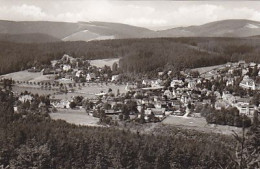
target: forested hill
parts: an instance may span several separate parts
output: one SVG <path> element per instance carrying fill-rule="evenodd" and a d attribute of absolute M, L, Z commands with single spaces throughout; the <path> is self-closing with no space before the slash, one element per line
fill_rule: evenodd
<path fill-rule="evenodd" d="M 25 168 L 54 169 L 69 169 L 73 168 L 82 169 L 90 168 L 101 169 L 108 169 L 112 168 L 119 169 L 134 169 L 138 168 L 145 169 L 164 169 L 177 168 L 182 169 L 191 168 L 209 168 L 216 169 L 220 167 L 236 168 L 236 163 L 230 158 L 234 156 L 235 150 L 234 140 L 230 137 L 213 134 L 205 134 L 193 131 L 180 130 L 175 128 L 166 135 L 144 135 L 136 134 L 111 128 L 80 127 L 66 123 L 60 120 L 56 121 L 51 120 L 48 114 L 26 112 L 19 114 L 13 112 L 13 106 L 15 99 L 10 91 L 0 91 L 0 165 L 4 168 L 27 169 Z"/>
<path fill-rule="evenodd" d="M 73 56 L 74 57 L 83 57 L 87 59 L 99 59 L 121 57 L 120 65 L 123 72 L 140 73 L 145 73 L 165 69 L 175 69 L 199 67 L 226 63 L 228 61 L 236 61 L 240 59 L 244 59 L 248 61 L 254 61 L 259 63 L 260 59 L 259 55 L 260 51 L 260 39 L 252 38 L 241 39 L 243 38 L 156 38 L 154 39 L 132 39 L 110 40 L 85 42 L 81 41 L 71 42 L 59 42 L 35 44 L 30 44 L 7 42 L 0 42 L 0 74 L 3 74 L 29 68 L 38 64 L 49 64 L 51 60 L 61 58 L 65 53 Z"/>

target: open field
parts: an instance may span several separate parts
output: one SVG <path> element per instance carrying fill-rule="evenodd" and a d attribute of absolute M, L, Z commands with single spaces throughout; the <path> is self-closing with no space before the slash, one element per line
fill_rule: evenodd
<path fill-rule="evenodd" d="M 89 63 L 94 66 L 99 67 L 104 67 L 106 65 L 111 67 L 113 64 L 114 63 L 116 62 L 117 64 L 119 62 L 120 58 L 113 58 L 109 59 L 103 59 L 93 60 L 89 60 Z"/>
<path fill-rule="evenodd" d="M 211 71 L 215 69 L 218 69 L 225 66 L 226 65 L 217 65 L 215 66 L 203 67 L 192 69 L 193 71 L 197 71 L 201 74 L 203 74 Z"/>
<path fill-rule="evenodd" d="M 172 125 L 174 126 L 183 128 L 188 129 L 192 129 L 204 132 L 211 133 L 219 133 L 223 134 L 230 135 L 233 133 L 232 130 L 236 132 L 237 133 L 241 133 L 242 129 L 240 128 L 235 127 L 231 126 L 225 126 L 219 125 L 207 124 L 205 118 L 184 117 L 180 116 L 176 116 L 170 115 L 164 120 L 163 120 L 162 124 Z"/>
<path fill-rule="evenodd" d="M 58 112 L 54 113 L 50 113 L 50 117 L 55 120 L 59 120 L 57 119 L 63 120 L 69 123 L 78 125 L 91 126 L 100 126 L 97 124 L 99 121 L 99 119 L 91 116 L 86 113 L 84 109 L 78 109 L 74 110 L 70 109 L 58 109 Z"/>
<path fill-rule="evenodd" d="M 83 88 L 82 83 L 80 89 L 78 86 L 73 88 L 74 90 L 74 92 L 65 93 L 61 93 L 57 91 L 59 89 L 53 90 L 54 89 L 49 90 L 44 88 L 42 88 L 38 85 L 34 85 L 22 84 L 16 85 L 12 87 L 13 91 L 19 94 L 22 92 L 27 91 L 34 94 L 45 95 L 51 95 L 51 98 L 60 99 L 72 100 L 73 96 L 82 96 L 86 98 L 93 98 L 97 97 L 94 95 L 101 92 L 101 91 L 106 92 L 108 92 L 109 88 L 112 89 L 112 93 L 117 94 L 117 90 L 119 90 L 120 93 L 124 93 L 126 92 L 125 87 L 125 85 L 118 85 L 111 83 L 106 84 L 90 83 L 86 83 L 84 87 Z"/>
<path fill-rule="evenodd" d="M 117 94 L 117 90 L 119 90 L 120 93 L 124 93 L 126 92 L 125 87 L 125 85 L 116 85 L 112 83 L 108 83 L 107 85 L 103 84 L 104 85 L 93 83 L 86 83 L 84 87 L 83 86 L 74 88 L 75 90 L 75 91 L 70 93 L 64 94 L 65 93 L 59 94 L 55 94 L 54 93 L 53 98 L 60 99 L 65 99 L 69 100 L 75 96 L 82 96 L 86 98 L 94 98 L 96 97 L 95 94 L 99 93 L 102 91 L 106 93 L 108 92 L 109 88 L 112 89 L 112 93 Z"/>
<path fill-rule="evenodd" d="M 26 70 L 24 71 L 22 71 L 11 73 L 4 75 L 0 76 L 0 78 L 9 78 L 9 79 L 11 78 L 16 81 L 29 81 L 34 79 L 37 78 L 42 75 L 41 72 L 29 72 Z"/>
<path fill-rule="evenodd" d="M 0 78 L 5 78 L 12 79 L 16 81 L 37 82 L 42 82 L 53 81 L 55 75 L 42 75 L 42 73 L 40 72 L 29 72 L 26 70 L 24 71 L 22 71 L 11 73 L 4 75 L 0 76 Z"/>

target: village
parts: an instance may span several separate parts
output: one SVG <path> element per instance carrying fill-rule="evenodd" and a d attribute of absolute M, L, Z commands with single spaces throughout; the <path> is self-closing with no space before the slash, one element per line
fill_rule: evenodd
<path fill-rule="evenodd" d="M 41 66 L 43 65 L 35 66 L 27 71 L 31 74 L 37 74 L 36 81 L 25 81 L 13 79 L 8 80 L 8 76 L 2 76 L 1 81 L 5 88 L 12 83 L 12 88 L 19 87 L 33 88 L 37 91 L 41 90 L 52 91 L 42 96 L 38 93 L 29 91 L 15 92 L 18 98 L 14 110 L 19 113 L 27 110 L 36 109 L 50 114 L 58 119 L 60 116 L 56 117 L 54 113 L 65 112 L 80 112 L 80 115 L 85 114 L 90 118 L 95 120 L 91 124 L 96 123 L 106 125 L 113 125 L 123 122 L 154 123 L 161 122 L 168 117 L 199 118 L 206 118 L 208 123 L 241 127 L 244 125 L 244 116 L 248 119 L 246 125 L 250 125 L 249 119 L 253 119 L 254 113 L 260 111 L 259 103 L 260 79 L 260 65 L 243 61 L 211 67 L 192 69 L 188 69 L 174 74 L 171 70 L 159 72 L 156 78 L 152 79 L 145 78 L 140 80 L 130 81 L 121 74 L 119 63 L 115 62 L 109 66 L 105 65 L 102 67 L 93 66 L 88 61 L 78 58 L 74 58 L 68 55 L 64 55 L 61 59 L 52 61 L 50 65 Z M 229 112 L 229 116 L 223 114 L 223 112 Z"/>

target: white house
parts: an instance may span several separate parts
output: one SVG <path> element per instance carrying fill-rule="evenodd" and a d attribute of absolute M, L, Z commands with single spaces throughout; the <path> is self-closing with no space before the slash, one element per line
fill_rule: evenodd
<path fill-rule="evenodd" d="M 22 102 L 30 101 L 34 98 L 30 95 L 23 95 L 21 96 L 20 96 L 18 100 Z"/>
<path fill-rule="evenodd" d="M 247 76 L 244 76 L 243 80 L 240 82 L 239 86 L 245 89 L 258 90 L 260 89 L 260 88 L 259 84 L 255 83 L 255 81 Z"/>
<path fill-rule="evenodd" d="M 52 103 L 53 106 L 57 108 L 70 108 L 69 104 L 70 106 L 70 101 L 66 100 L 60 100 L 62 101 Z"/>
<path fill-rule="evenodd" d="M 173 98 L 173 95 L 171 91 L 169 90 L 165 90 L 163 94 L 163 95 L 168 96 L 166 97 L 170 99 Z"/>
<path fill-rule="evenodd" d="M 244 114 L 248 116 L 253 116 L 253 115 L 255 111 L 255 106 L 251 105 L 247 103 L 239 103 L 241 104 L 237 104 L 236 107 L 239 111 L 240 114 Z"/>
<path fill-rule="evenodd" d="M 232 78 L 228 78 L 226 84 L 226 86 L 233 86 L 234 84 L 234 79 Z"/>
<path fill-rule="evenodd" d="M 82 70 L 78 70 L 75 75 L 76 77 L 80 77 L 83 73 L 83 71 Z"/>
<path fill-rule="evenodd" d="M 242 69 L 242 76 L 246 75 L 249 71 L 249 69 L 248 68 L 244 69 L 246 68 Z"/>
<path fill-rule="evenodd" d="M 118 81 L 119 77 L 119 75 L 113 75 L 111 79 L 111 81 Z"/>
<path fill-rule="evenodd" d="M 71 69 L 71 66 L 69 65 L 63 65 L 63 71 L 67 71 Z"/>
<path fill-rule="evenodd" d="M 236 101 L 236 97 L 231 94 L 224 92 L 223 91 L 222 99 L 231 105 L 233 105 Z"/>
<path fill-rule="evenodd" d="M 94 80 L 96 77 L 95 73 L 88 73 L 86 79 L 88 81 Z"/>
<path fill-rule="evenodd" d="M 197 84 L 195 80 L 191 80 L 193 81 L 189 81 L 188 84 L 188 88 L 193 89 L 191 88 L 195 88 Z"/>
<path fill-rule="evenodd" d="M 151 80 L 143 80 L 142 83 L 143 85 L 147 86 L 151 85 Z"/>
<path fill-rule="evenodd" d="M 175 80 L 172 80 L 170 85 L 171 87 L 182 86 L 184 85 L 184 82 L 181 80 L 173 79 Z"/>

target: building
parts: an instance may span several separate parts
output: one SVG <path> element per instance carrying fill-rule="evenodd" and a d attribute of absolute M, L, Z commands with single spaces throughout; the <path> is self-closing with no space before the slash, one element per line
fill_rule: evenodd
<path fill-rule="evenodd" d="M 157 87 L 161 86 L 162 80 L 158 79 L 156 80 L 152 80 L 151 83 L 151 87 Z"/>
<path fill-rule="evenodd" d="M 232 78 L 228 78 L 226 84 L 226 86 L 233 86 L 234 84 L 234 79 Z"/>
<path fill-rule="evenodd" d="M 68 71 L 72 68 L 71 67 L 70 65 L 63 65 L 63 71 Z"/>
<path fill-rule="evenodd" d="M 173 97 L 173 95 L 171 91 L 169 90 L 165 90 L 163 94 L 165 97 L 166 95 L 168 99 L 174 98 Z"/>
<path fill-rule="evenodd" d="M 78 70 L 75 75 L 76 77 L 80 77 L 83 73 L 83 71 L 82 70 Z"/>
<path fill-rule="evenodd" d="M 95 73 L 88 73 L 86 77 L 87 82 L 88 81 L 91 81 L 96 79 L 96 77 Z"/>
<path fill-rule="evenodd" d="M 119 79 L 119 75 L 113 75 L 111 79 L 111 81 L 118 81 Z"/>
<path fill-rule="evenodd" d="M 239 111 L 240 114 L 244 114 L 248 116 L 253 116 L 253 115 L 255 111 L 256 110 L 254 105 L 251 105 L 247 103 L 239 103 L 241 104 L 237 104 L 236 107 Z"/>
<path fill-rule="evenodd" d="M 188 82 L 188 88 L 192 89 L 196 88 L 197 83 L 196 82 L 195 80 L 192 80 Z"/>
<path fill-rule="evenodd" d="M 31 95 L 23 95 L 21 96 L 20 96 L 18 100 L 24 103 L 24 102 L 28 101 L 31 102 L 33 98 Z"/>
<path fill-rule="evenodd" d="M 249 78 L 249 76 L 244 76 L 243 80 L 240 82 L 239 86 L 245 89 L 258 90 L 260 89 L 260 85 L 256 83 L 255 82 L 253 79 Z"/>
<path fill-rule="evenodd" d="M 174 79 L 173 81 L 172 79 L 170 86 L 173 87 L 180 87 L 184 85 L 184 82 L 181 80 Z"/>
<path fill-rule="evenodd" d="M 62 100 L 58 101 L 54 101 L 50 103 L 56 108 L 66 108 L 64 109 L 70 108 L 70 101 L 66 100 Z"/>

